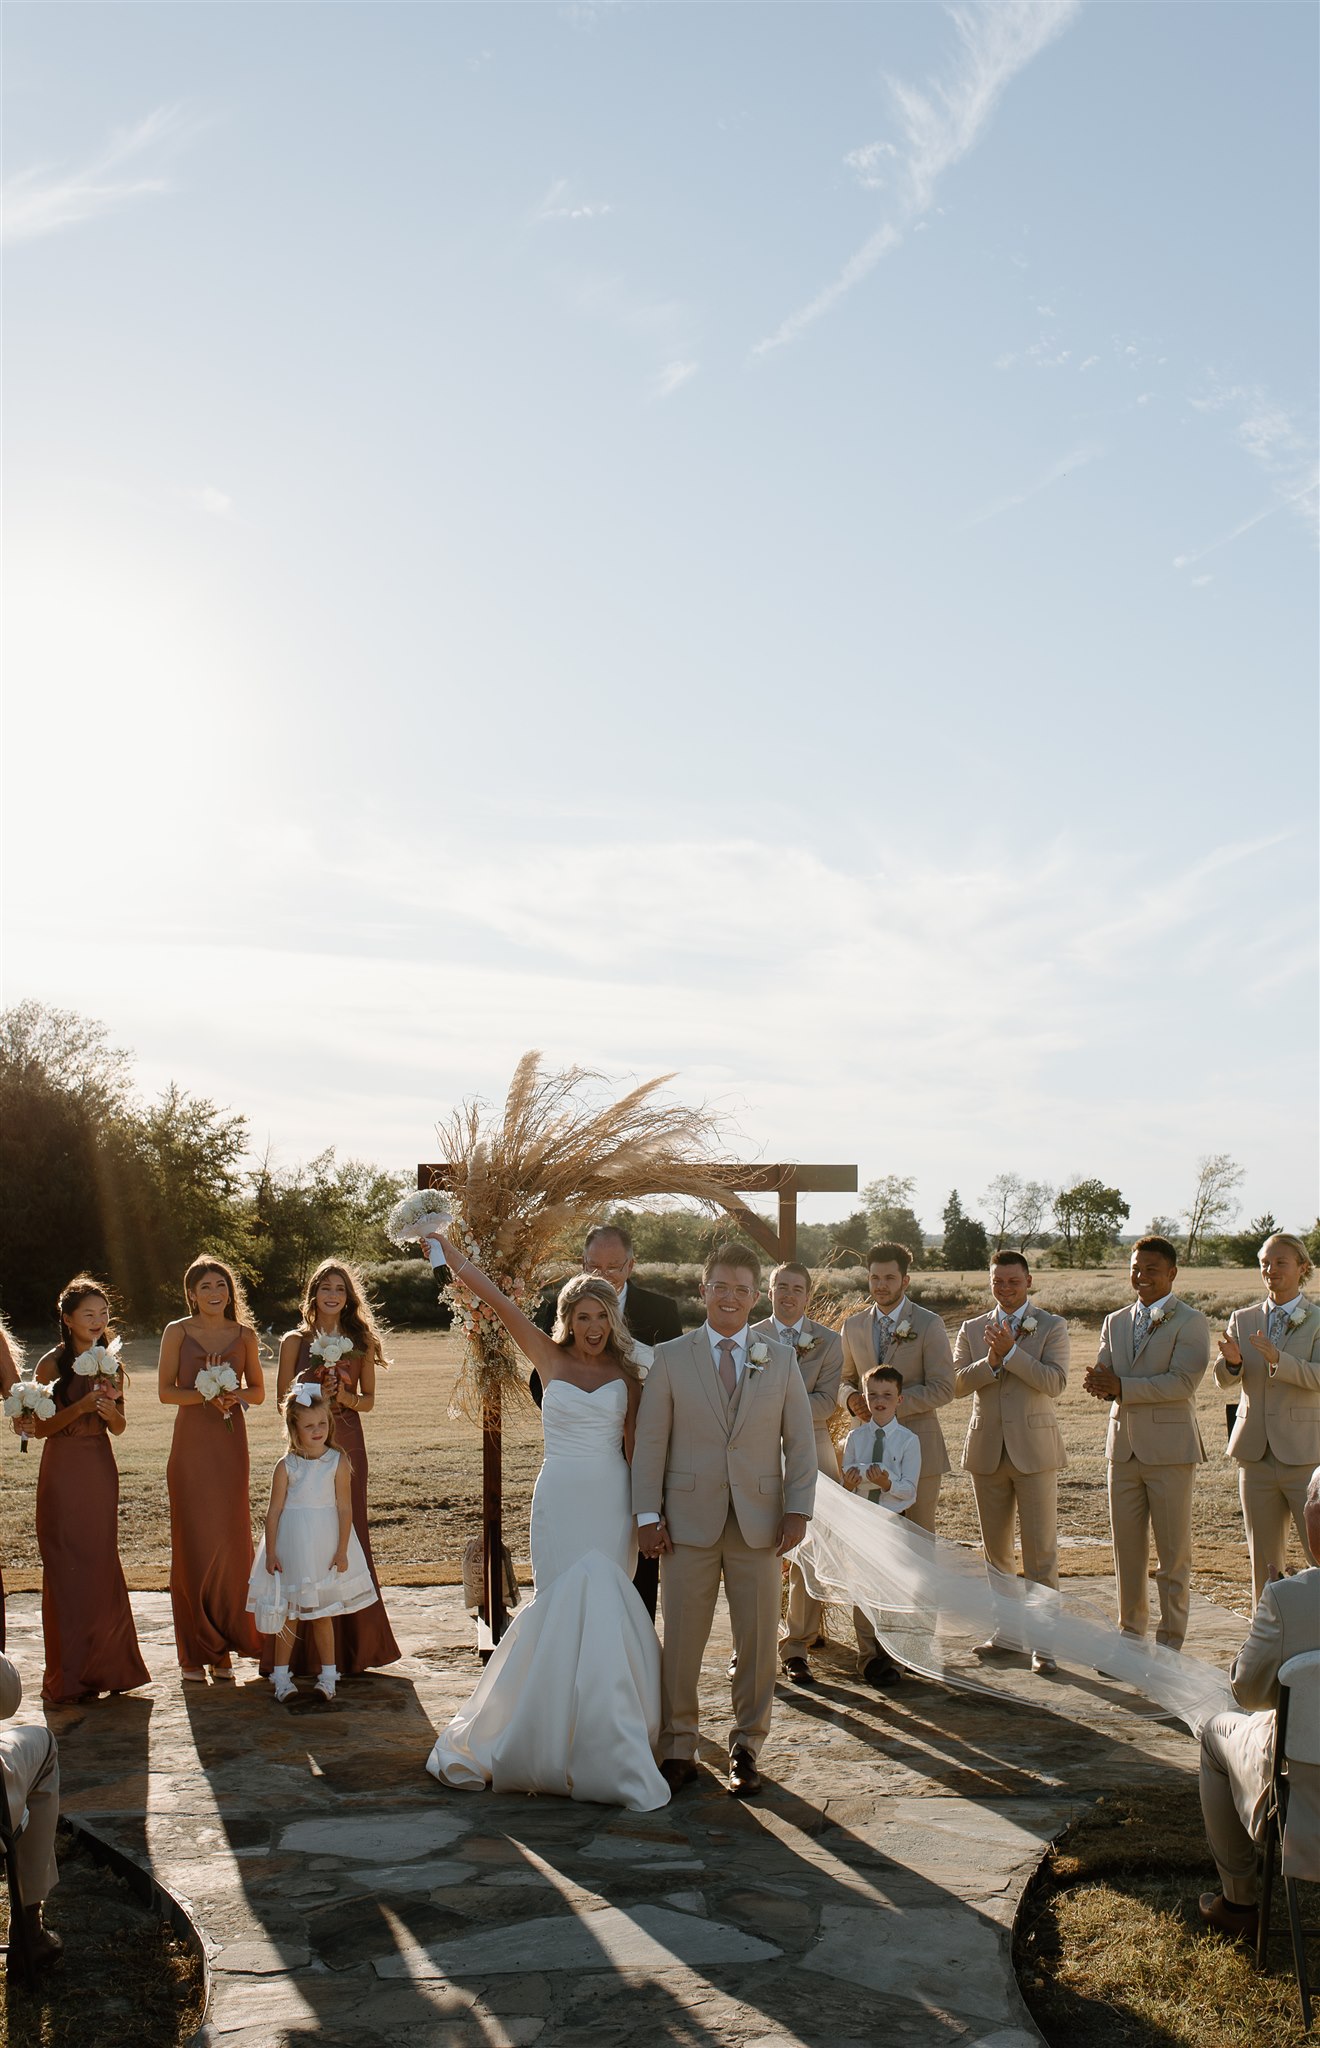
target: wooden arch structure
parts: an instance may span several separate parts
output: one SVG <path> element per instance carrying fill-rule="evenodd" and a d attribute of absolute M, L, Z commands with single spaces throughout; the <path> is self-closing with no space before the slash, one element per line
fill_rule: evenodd
<path fill-rule="evenodd" d="M 762 1165 L 728 1162 L 709 1168 L 710 1179 L 727 1190 L 722 1206 L 744 1232 L 776 1262 L 795 1257 L 798 1196 L 807 1193 L 853 1193 L 858 1189 L 857 1166 L 789 1163 Z M 482 1524 L 484 1608 L 480 1616 L 479 1647 L 486 1656 L 499 1640 L 507 1624 L 502 1567 L 502 1416 L 498 1399 L 487 1403 L 482 1424 L 483 1479 Z M 419 1163 L 416 1182 L 419 1190 L 449 1190 L 454 1185 L 454 1168 L 449 1162 Z M 778 1199 L 777 1229 L 739 1198 L 752 1193 L 775 1193 Z"/>

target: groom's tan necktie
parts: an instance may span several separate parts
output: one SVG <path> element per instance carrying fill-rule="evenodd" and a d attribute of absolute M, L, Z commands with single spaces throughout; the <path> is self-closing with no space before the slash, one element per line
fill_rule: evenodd
<path fill-rule="evenodd" d="M 736 1392 L 738 1383 L 734 1355 L 736 1347 L 733 1338 L 721 1338 L 717 1347 L 721 1355 L 718 1371 L 718 1376 L 730 1403 Z"/>

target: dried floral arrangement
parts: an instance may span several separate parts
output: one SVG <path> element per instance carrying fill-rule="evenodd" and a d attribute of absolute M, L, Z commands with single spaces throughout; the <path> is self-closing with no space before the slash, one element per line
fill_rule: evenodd
<path fill-rule="evenodd" d="M 600 1101 L 604 1078 L 580 1067 L 547 1073 L 536 1051 L 520 1059 L 500 1115 L 471 1100 L 437 1128 L 442 1155 L 453 1169 L 445 1200 L 453 1205 L 452 1237 L 512 1299 L 525 1306 L 573 1238 L 614 1205 L 644 1202 L 659 1196 L 678 1197 L 717 1208 L 729 1199 L 710 1171 L 718 1125 L 707 1112 L 660 1099 L 670 1075 L 657 1076 L 614 1101 Z M 451 1280 L 449 1290 L 456 1325 L 465 1339 L 465 1354 L 452 1409 L 480 1423 L 488 1403 L 510 1394 L 526 1397 L 526 1383 L 515 1348 L 494 1314 Z"/>

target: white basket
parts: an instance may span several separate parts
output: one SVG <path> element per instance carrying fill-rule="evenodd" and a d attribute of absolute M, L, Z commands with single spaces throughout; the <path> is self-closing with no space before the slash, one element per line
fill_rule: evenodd
<path fill-rule="evenodd" d="M 282 1593 L 281 1574 L 267 1575 L 266 1583 L 258 1593 L 254 1612 L 256 1629 L 261 1635 L 279 1635 L 283 1629 L 287 1618 L 287 1606 Z"/>

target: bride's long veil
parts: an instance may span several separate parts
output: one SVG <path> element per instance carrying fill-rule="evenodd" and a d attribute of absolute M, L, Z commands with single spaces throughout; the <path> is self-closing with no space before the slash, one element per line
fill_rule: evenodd
<path fill-rule="evenodd" d="M 1224 1672 L 1196 1657 L 1121 1635 L 1083 1596 L 1008 1577 L 990 1568 L 974 1553 L 936 1540 L 901 1517 L 854 1496 L 826 1475 L 819 1476 L 812 1520 L 796 1555 L 811 1593 L 818 1599 L 862 1609 L 890 1654 L 910 1669 L 956 1687 L 990 1692 L 966 1657 L 967 1645 L 995 1634 L 1006 1646 L 1043 1652 L 1062 1663 L 1095 1670 L 1135 1687 L 1198 1735 L 1206 1720 L 1235 1704 Z"/>

